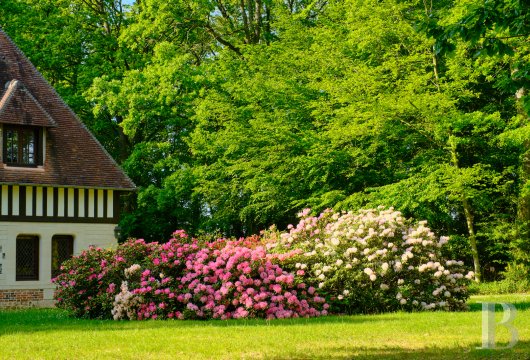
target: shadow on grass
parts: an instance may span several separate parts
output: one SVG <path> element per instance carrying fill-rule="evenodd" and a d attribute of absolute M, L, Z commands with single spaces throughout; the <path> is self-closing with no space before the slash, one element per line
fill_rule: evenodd
<path fill-rule="evenodd" d="M 398 347 L 386 346 L 383 344 L 367 348 L 356 347 L 356 345 L 322 349 L 323 356 L 318 353 L 297 352 L 287 353 L 277 357 L 263 356 L 267 359 L 356 359 L 390 359 L 388 360 L 409 359 L 427 360 L 434 359 L 438 360 L 477 359 L 508 359 L 512 360 L 525 359 L 530 359 L 530 342 L 526 341 L 520 341 L 512 349 L 478 349 L 480 342 L 468 347 L 428 347 L 421 349 L 409 349 Z M 506 346 L 506 344 L 497 344 L 498 347 Z"/>
<path fill-rule="evenodd" d="M 491 299 L 487 299 L 489 300 L 484 300 L 484 302 L 490 302 L 490 303 L 494 302 L 496 303 L 495 307 L 496 311 L 502 311 L 503 309 L 501 304 L 499 303 L 509 303 L 514 305 L 516 309 L 521 311 L 530 310 L 530 301 L 511 301 L 513 302 L 500 300 L 497 302 Z M 471 302 L 467 305 L 469 305 L 469 311 L 474 312 L 478 312 L 482 311 L 482 304 L 479 302 Z M 530 360 L 530 356 L 529 354 L 529 358 Z"/>
<path fill-rule="evenodd" d="M 326 325 L 357 324 L 369 322 L 380 322 L 401 321 L 398 317 L 387 316 L 383 317 L 367 315 L 351 316 L 330 316 L 315 318 L 283 319 L 267 320 L 260 319 L 236 320 L 159 320 L 135 321 L 93 320 L 72 318 L 66 311 L 55 309 L 31 309 L 27 310 L 16 310 L 0 311 L 0 336 L 9 334 L 35 332 L 53 330 L 93 331 L 104 330 L 121 330 L 140 329 L 144 330 L 168 328 L 203 328 L 246 327 L 279 326 L 277 327 L 312 325 Z"/>

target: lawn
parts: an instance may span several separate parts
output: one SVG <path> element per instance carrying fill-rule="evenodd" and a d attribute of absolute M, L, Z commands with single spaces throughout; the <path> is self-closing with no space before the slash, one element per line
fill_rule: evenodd
<path fill-rule="evenodd" d="M 471 311 L 460 313 L 435 312 L 427 313 L 394 313 L 379 315 L 333 316 L 323 318 L 290 320 L 170 321 L 123 322 L 72 319 L 59 309 L 40 309 L 0 312 L 0 359 L 184 359 L 197 358 L 232 359 L 236 358 L 259 359 L 307 359 L 311 358 L 334 359 L 360 358 L 365 359 L 530 359 L 530 294 L 522 295 L 477 296 L 470 299 Z M 481 308 L 480 301 L 509 302 L 517 306 L 518 312 L 514 324 L 519 332 L 519 343 L 511 350 L 486 350 L 476 349 L 481 343 Z M 508 330 L 499 326 L 497 332 L 498 346 L 509 341 Z"/>

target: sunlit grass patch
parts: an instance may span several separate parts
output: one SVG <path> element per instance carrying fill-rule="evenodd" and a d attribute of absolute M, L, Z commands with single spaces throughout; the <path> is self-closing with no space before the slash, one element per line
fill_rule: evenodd
<path fill-rule="evenodd" d="M 218 359 L 248 358 L 285 359 L 317 358 L 324 359 L 345 359 L 355 357 L 370 359 L 480 359 L 484 358 L 527 359 L 530 352 L 530 295 L 504 295 L 500 296 L 475 296 L 470 299 L 471 310 L 467 312 L 448 312 L 392 313 L 377 315 L 335 316 L 308 319 L 203 321 L 120 321 L 81 320 L 68 317 L 65 312 L 54 309 L 37 309 L 0 312 L 0 359 L 175 359 L 179 358 Z M 511 350 L 476 350 L 481 344 L 481 301 L 504 302 L 514 303 L 518 311 L 514 324 L 519 332 L 519 343 Z M 508 343 L 511 337 L 506 329 L 498 327 L 497 331 L 498 347 Z"/>

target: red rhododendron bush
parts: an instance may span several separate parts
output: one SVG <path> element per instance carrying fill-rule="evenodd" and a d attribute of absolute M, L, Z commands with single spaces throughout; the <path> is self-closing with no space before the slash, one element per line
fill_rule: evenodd
<path fill-rule="evenodd" d="M 443 259 L 441 249 L 447 239 L 443 237 L 437 239 L 424 222 L 415 223 L 393 210 L 378 209 L 361 211 L 357 213 L 337 213 L 326 211 L 318 216 L 309 216 L 309 209 L 300 213 L 300 222 L 283 233 L 269 231 L 257 236 L 236 240 L 219 239 L 211 242 L 201 242 L 178 230 L 167 243 L 146 243 L 142 240 L 131 240 L 111 250 L 92 248 L 65 262 L 62 267 L 62 274 L 53 280 L 57 287 L 55 296 L 58 307 L 67 309 L 77 317 L 127 319 L 172 319 L 289 318 L 327 315 L 330 310 L 340 313 L 373 312 L 404 310 L 410 311 L 436 309 L 456 310 L 463 309 L 468 296 L 467 286 L 473 274 L 464 272 L 463 262 Z"/>

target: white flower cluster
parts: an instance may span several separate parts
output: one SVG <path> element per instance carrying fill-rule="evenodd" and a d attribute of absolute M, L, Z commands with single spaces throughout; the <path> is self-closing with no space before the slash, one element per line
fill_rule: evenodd
<path fill-rule="evenodd" d="M 112 310 L 111 310 L 114 320 L 126 319 L 127 318 L 131 320 L 136 319 L 136 313 L 137 307 L 140 303 L 140 298 L 128 290 L 128 284 L 125 280 L 120 286 L 121 291 L 115 297 L 114 305 Z"/>
<path fill-rule="evenodd" d="M 370 298 L 375 303 L 380 299 L 381 303 L 387 304 L 390 297 L 394 299 L 396 306 L 408 309 L 457 309 L 464 308 L 467 297 L 467 283 L 475 275 L 471 272 L 465 274 L 463 261 L 442 259 L 440 248 L 449 241 L 447 237 L 436 238 L 435 234 L 428 228 L 425 220 L 415 224 L 404 218 L 400 212 L 393 209 L 379 208 L 354 212 L 335 213 L 328 209 L 317 217 L 310 216 L 306 209 L 298 226 L 291 226 L 289 231 L 281 235 L 279 248 L 293 249 L 298 248 L 302 249 L 302 255 L 296 265 L 297 269 L 308 269 L 307 275 L 314 276 L 314 282 L 333 296 L 340 300 L 364 299 L 367 292 L 371 292 Z"/>
<path fill-rule="evenodd" d="M 126 278 L 130 278 L 134 273 L 138 272 L 141 268 L 142 267 L 138 264 L 133 264 L 128 268 L 124 270 L 124 273 Z"/>

